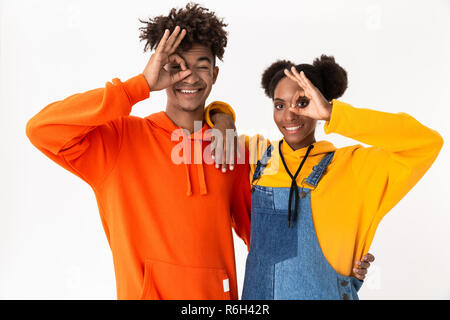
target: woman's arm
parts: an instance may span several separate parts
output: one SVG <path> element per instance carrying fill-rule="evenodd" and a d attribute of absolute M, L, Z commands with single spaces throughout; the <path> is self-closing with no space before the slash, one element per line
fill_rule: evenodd
<path fill-rule="evenodd" d="M 333 99 L 333 110 L 330 121 L 325 124 L 325 133 L 336 133 L 361 142 L 371 147 L 356 146 L 345 148 L 341 151 L 341 157 L 348 158 L 349 178 L 355 191 L 356 202 L 361 203 L 360 214 L 360 220 L 364 222 L 364 230 L 360 230 L 362 242 L 359 246 L 362 252 L 367 252 L 374 236 L 377 226 L 386 213 L 390 211 L 416 184 L 423 176 L 438 156 L 443 144 L 443 139 L 437 132 L 423 125 L 411 116 L 404 113 L 394 114 L 367 109 L 357 108 Z"/>

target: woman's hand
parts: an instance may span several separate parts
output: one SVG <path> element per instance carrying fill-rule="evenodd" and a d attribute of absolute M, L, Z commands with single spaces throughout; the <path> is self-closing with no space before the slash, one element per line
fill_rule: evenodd
<path fill-rule="evenodd" d="M 360 280 L 364 280 L 367 273 L 368 268 L 370 267 L 370 263 L 374 261 L 376 259 L 375 258 L 372 254 L 368 253 L 362 257 L 361 261 L 358 261 L 353 269 L 353 273 L 354 273 L 356 278 Z"/>
<path fill-rule="evenodd" d="M 308 117 L 317 120 L 324 120 L 329 121 L 331 117 L 332 105 L 312 83 L 305 75 L 302 70 L 299 74 L 293 66 L 290 71 L 285 68 L 284 72 L 286 76 L 298 84 L 300 88 L 296 95 L 293 98 L 291 102 L 290 110 L 296 114 Z"/>
<path fill-rule="evenodd" d="M 191 70 L 187 69 L 185 62 L 179 55 L 174 53 L 187 32 L 183 29 L 180 33 L 180 27 L 177 25 L 171 35 L 168 29 L 166 29 L 164 34 L 144 70 L 143 74 L 148 84 L 151 91 L 158 91 L 166 88 L 190 75 Z M 172 72 L 169 68 L 164 68 L 169 65 L 173 65 L 176 72 Z"/>
<path fill-rule="evenodd" d="M 234 165 L 237 152 L 237 139 L 236 128 L 233 119 L 230 115 L 219 112 L 211 114 L 211 120 L 214 125 L 213 130 L 213 134 L 211 139 L 211 143 L 213 147 L 212 152 L 212 156 L 214 160 L 216 169 L 222 168 L 222 172 L 226 172 L 228 164 L 230 170 L 234 170 Z"/>

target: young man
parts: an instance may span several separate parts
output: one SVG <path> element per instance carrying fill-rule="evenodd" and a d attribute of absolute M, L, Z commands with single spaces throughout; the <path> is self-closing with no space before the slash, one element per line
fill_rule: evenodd
<path fill-rule="evenodd" d="M 232 231 L 232 226 L 248 247 L 250 239 L 250 186 L 248 180 L 248 165 L 237 165 L 228 174 L 223 174 L 212 166 L 210 142 L 206 132 L 210 127 L 203 122 L 205 102 L 218 75 L 219 69 L 215 64 L 216 58 L 222 59 L 227 40 L 226 25 L 210 11 L 195 4 L 188 4 L 185 8 L 171 11 L 169 15 L 150 19 L 142 30 L 141 39 L 147 41 L 145 48 L 156 49 L 142 73 L 124 82 L 116 78 L 105 87 L 74 95 L 49 105 L 32 118 L 27 125 L 27 134 L 31 142 L 47 156 L 88 183 L 95 193 L 102 222 L 113 255 L 118 299 L 238 299 Z M 165 112 L 154 113 L 144 118 L 129 115 L 133 105 L 149 97 L 150 92 L 166 89 L 167 103 Z M 195 120 L 204 124 L 196 131 Z"/>
<path fill-rule="evenodd" d="M 237 165 L 233 171 L 225 175 L 206 162 L 212 163 L 207 147 L 211 141 L 205 141 L 205 132 L 209 127 L 205 124 L 194 133 L 194 121 L 203 121 L 205 102 L 217 77 L 219 69 L 215 64 L 215 58 L 222 58 L 226 41 L 225 25 L 213 13 L 196 5 L 189 5 L 184 9 L 171 11 L 170 15 L 157 17 L 149 21 L 142 35 L 148 46 L 156 49 L 143 73 L 123 82 L 115 78 L 104 87 L 75 95 L 49 105 L 28 121 L 26 132 L 31 142 L 47 156 L 88 183 L 95 193 L 102 222 L 114 259 L 118 299 L 238 299 L 232 229 L 249 245 L 249 231 L 250 190 L 246 165 Z M 166 89 L 167 101 L 166 111 L 152 114 L 144 118 L 129 115 L 134 104 L 149 97 L 150 92 Z M 180 142 L 172 139 L 172 133 L 182 127 L 190 132 L 183 137 L 183 148 L 173 155 L 173 150 Z M 182 156 L 182 164 L 172 160 Z M 192 30 L 186 36 L 186 29 Z"/>

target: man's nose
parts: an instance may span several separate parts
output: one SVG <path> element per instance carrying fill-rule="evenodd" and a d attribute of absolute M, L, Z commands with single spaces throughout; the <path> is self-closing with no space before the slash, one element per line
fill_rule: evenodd
<path fill-rule="evenodd" d="M 199 78 L 197 74 L 194 70 L 191 70 L 191 74 L 187 77 L 182 80 L 182 82 L 188 84 L 192 85 L 198 82 L 199 80 Z"/>

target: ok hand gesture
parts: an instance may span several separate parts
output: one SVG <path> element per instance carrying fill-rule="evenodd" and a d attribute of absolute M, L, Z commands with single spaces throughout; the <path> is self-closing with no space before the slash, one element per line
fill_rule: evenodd
<path fill-rule="evenodd" d="M 290 71 L 285 68 L 284 72 L 287 77 L 296 82 L 302 90 L 297 91 L 291 102 L 290 110 L 296 114 L 308 117 L 317 120 L 324 120 L 329 121 L 331 116 L 332 104 L 326 100 L 322 94 L 312 83 L 306 76 L 302 70 L 299 74 L 293 66 Z"/>
<path fill-rule="evenodd" d="M 187 68 L 184 60 L 178 55 L 174 53 L 186 34 L 186 30 L 184 29 L 180 32 L 180 27 L 177 25 L 171 35 L 169 29 L 166 29 L 154 53 L 151 57 L 143 72 L 143 74 L 146 79 L 150 89 L 150 91 L 156 91 L 164 89 L 181 80 L 190 75 L 191 71 Z M 166 70 L 165 67 L 170 64 L 179 67 L 176 72 L 171 72 L 171 70 Z"/>

